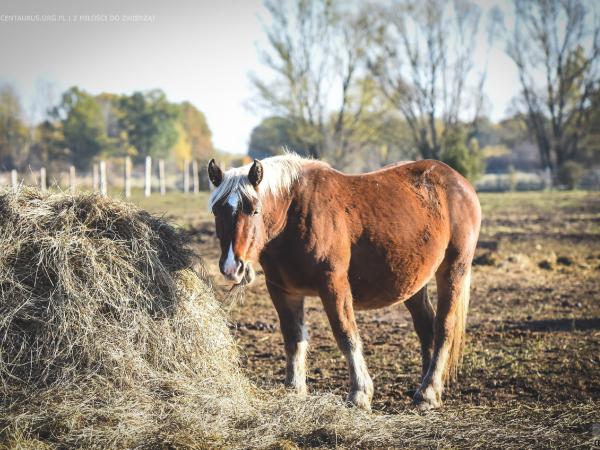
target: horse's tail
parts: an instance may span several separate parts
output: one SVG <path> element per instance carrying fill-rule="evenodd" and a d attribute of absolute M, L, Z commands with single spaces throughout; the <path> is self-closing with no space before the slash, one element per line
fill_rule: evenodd
<path fill-rule="evenodd" d="M 460 288 L 460 293 L 458 297 L 458 303 L 456 308 L 453 335 L 448 361 L 446 367 L 446 380 L 451 381 L 457 380 L 458 368 L 462 360 L 465 341 L 465 335 L 470 296 L 471 269 L 470 264 L 463 278 Z"/>

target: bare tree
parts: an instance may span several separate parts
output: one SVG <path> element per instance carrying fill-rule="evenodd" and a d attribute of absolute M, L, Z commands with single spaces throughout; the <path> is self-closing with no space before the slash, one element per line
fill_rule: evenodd
<path fill-rule="evenodd" d="M 294 132 L 294 141 L 302 144 L 305 152 L 314 157 L 327 157 L 333 160 L 341 159 L 348 147 L 349 136 L 360 119 L 363 110 L 361 102 L 366 98 L 360 94 L 360 78 L 364 75 L 365 47 L 368 38 L 366 17 L 341 8 L 341 4 L 325 0 L 294 0 L 289 2 L 267 1 L 266 6 L 272 19 L 266 31 L 270 48 L 261 51 L 262 62 L 276 74 L 274 80 L 264 81 L 252 75 L 252 81 L 258 93 L 258 105 L 272 114 L 289 120 L 290 127 Z"/>
<path fill-rule="evenodd" d="M 409 0 L 382 7 L 379 12 L 380 26 L 375 28 L 377 45 L 370 59 L 370 67 L 383 92 L 395 107 L 401 112 L 411 131 L 412 139 L 422 157 L 439 159 L 442 155 L 447 135 L 452 132 L 466 120 L 476 123 L 481 111 L 486 67 L 477 70 L 474 64 L 474 56 L 480 24 L 481 12 L 479 7 L 468 1 L 456 1 L 449 3 L 443 0 L 413 1 Z"/>
<path fill-rule="evenodd" d="M 592 4 L 581 0 L 514 0 L 515 16 L 514 28 L 509 30 L 507 52 L 517 66 L 521 87 L 521 98 L 527 112 L 528 126 L 537 143 L 542 162 L 554 175 L 565 162 L 577 158 L 590 110 L 590 97 L 599 84 L 598 59 L 600 51 L 600 28 L 597 14 L 593 16 L 589 14 Z"/>

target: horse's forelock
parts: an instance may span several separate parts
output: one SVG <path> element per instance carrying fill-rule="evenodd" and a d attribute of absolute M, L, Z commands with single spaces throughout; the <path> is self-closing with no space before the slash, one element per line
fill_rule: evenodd
<path fill-rule="evenodd" d="M 215 204 L 225 199 L 229 199 L 232 194 L 238 194 L 241 199 L 252 200 L 257 200 L 263 195 L 270 194 L 277 196 L 289 192 L 295 181 L 299 178 L 303 164 L 310 161 L 292 153 L 289 153 L 285 155 L 267 158 L 261 161 L 264 171 L 264 177 L 256 190 L 249 181 L 248 176 L 251 164 L 236 168 L 233 168 L 226 171 L 222 182 L 212 193 L 209 200 L 209 209 L 212 210 Z"/>

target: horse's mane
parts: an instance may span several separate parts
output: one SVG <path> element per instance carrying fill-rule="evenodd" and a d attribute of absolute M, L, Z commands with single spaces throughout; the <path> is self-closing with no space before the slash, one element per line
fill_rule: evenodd
<path fill-rule="evenodd" d="M 302 157 L 294 153 L 285 153 L 284 155 L 276 156 L 263 159 L 261 161 L 263 168 L 263 178 L 257 189 L 252 186 L 248 179 L 248 174 L 252 163 L 236 168 L 231 168 L 225 172 L 223 180 L 219 186 L 215 188 L 211 194 L 209 201 L 209 209 L 212 210 L 213 206 L 217 203 L 233 194 L 237 194 L 242 198 L 250 200 L 256 200 L 263 195 L 270 194 L 276 196 L 288 193 L 295 182 L 299 179 L 303 165 L 312 161 L 312 160 Z"/>

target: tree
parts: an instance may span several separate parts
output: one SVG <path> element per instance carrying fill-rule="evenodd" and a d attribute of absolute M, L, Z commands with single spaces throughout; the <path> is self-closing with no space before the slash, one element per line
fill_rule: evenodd
<path fill-rule="evenodd" d="M 27 157 L 27 164 L 33 166 L 42 166 L 52 170 L 52 166 L 62 166 L 72 156 L 65 144 L 65 140 L 61 123 L 45 120 L 40 123 L 32 127 L 30 148 Z"/>
<path fill-rule="evenodd" d="M 0 87 L 0 166 L 9 169 L 14 167 L 16 161 L 24 152 L 28 138 L 28 130 L 23 118 L 23 113 L 19 97 L 13 87 L 9 85 L 4 85 Z"/>
<path fill-rule="evenodd" d="M 383 6 L 379 13 L 379 26 L 375 27 L 377 45 L 370 59 L 370 67 L 382 91 L 393 105 L 400 111 L 409 126 L 414 144 L 423 158 L 441 158 L 447 144 L 455 145 L 455 137 L 470 113 L 472 123 L 476 124 L 482 108 L 482 90 L 486 72 L 476 73 L 474 62 L 474 52 L 477 41 L 481 13 L 479 7 L 468 1 L 456 1 L 449 3 L 442 0 L 409 1 Z"/>
<path fill-rule="evenodd" d="M 368 24 L 365 15 L 343 9 L 342 4 L 324 0 L 295 0 L 288 2 L 269 0 L 265 4 L 271 16 L 271 24 L 266 30 L 269 47 L 261 52 L 262 61 L 275 75 L 274 79 L 268 82 L 253 76 L 251 80 L 257 91 L 257 103 L 259 107 L 268 111 L 271 116 L 285 119 L 286 134 L 295 145 L 295 151 L 315 157 L 324 157 L 336 162 L 347 150 L 353 128 L 359 121 L 363 111 L 361 101 L 363 96 L 350 94 L 360 89 L 360 74 L 364 71 Z"/>
<path fill-rule="evenodd" d="M 544 166 L 550 169 L 555 178 L 561 168 L 567 161 L 580 158 L 582 150 L 581 143 L 585 138 L 584 133 L 588 128 L 590 96 L 597 87 L 599 78 L 597 62 L 600 51 L 600 28 L 596 19 L 593 24 L 589 11 L 591 4 L 581 0 L 514 0 L 515 24 L 507 39 L 507 52 L 517 66 L 521 87 L 520 97 L 527 115 L 528 128 L 534 137 Z"/>
<path fill-rule="evenodd" d="M 177 133 L 177 139 L 172 149 L 172 155 L 180 168 L 184 167 L 186 161 L 192 160 L 193 154 L 192 147 L 188 139 L 188 135 L 182 125 L 178 122 L 175 126 Z"/>
<path fill-rule="evenodd" d="M 175 126 L 178 116 L 177 106 L 169 103 L 164 93 L 158 89 L 145 92 L 136 92 L 130 96 L 124 96 L 120 98 L 119 105 L 122 114 L 119 120 L 119 126 L 127 133 L 128 141 L 137 151 L 137 157 L 140 161 L 148 155 L 159 158 L 167 156 L 178 138 Z"/>
<path fill-rule="evenodd" d="M 80 169 L 88 169 L 91 161 L 108 147 L 108 139 L 104 119 L 101 108 L 94 97 L 77 87 L 72 87 L 63 94 L 60 104 L 53 111 L 53 117 L 59 121 L 64 141 L 64 145 L 69 151 L 71 162 Z"/>
<path fill-rule="evenodd" d="M 294 129 L 294 125 L 289 119 L 282 117 L 275 116 L 266 118 L 252 130 L 248 150 L 248 155 L 253 158 L 262 158 L 282 154 L 284 147 L 301 155 L 305 156 L 303 142 L 295 142 Z"/>
<path fill-rule="evenodd" d="M 457 127 L 452 130 L 452 132 L 446 135 L 446 146 L 442 160 L 471 181 L 474 182 L 483 174 L 485 167 L 483 156 L 476 138 L 470 138 L 468 145 L 466 143 L 466 133 L 461 128 Z"/>
<path fill-rule="evenodd" d="M 214 149 L 211 138 L 212 134 L 205 117 L 204 114 L 189 102 L 184 102 L 179 105 L 180 115 L 180 120 L 183 130 L 187 136 L 186 138 L 190 145 L 191 157 L 202 160 L 209 160 L 214 154 Z"/>

